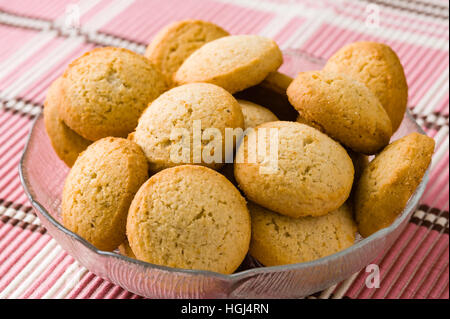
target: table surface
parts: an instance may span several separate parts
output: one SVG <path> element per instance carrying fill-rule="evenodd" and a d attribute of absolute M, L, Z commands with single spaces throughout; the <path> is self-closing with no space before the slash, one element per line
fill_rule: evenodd
<path fill-rule="evenodd" d="M 295 50 L 313 60 L 325 60 L 346 43 L 363 40 L 381 41 L 389 44 L 398 54 L 404 66 L 409 86 L 409 108 L 420 125 L 436 142 L 429 185 L 418 208 L 403 233 L 391 249 L 385 252 L 374 261 L 380 268 L 381 278 L 380 289 L 368 288 L 365 283 L 368 274 L 363 270 L 343 282 L 308 298 L 449 298 L 449 68 L 449 21 L 447 0 L 379 0 L 375 1 L 323 0 L 255 0 L 241 1 L 197 0 L 133 1 L 111 0 L 79 1 L 43 0 L 0 0 L 0 298 L 141 298 L 92 274 L 61 249 L 41 225 L 24 193 L 19 180 L 17 167 L 32 120 L 41 111 L 46 91 L 51 82 L 62 73 L 68 63 L 85 52 L 99 46 L 122 46 L 141 53 L 157 31 L 166 24 L 176 20 L 194 18 L 215 22 L 234 34 L 251 33 L 273 37 L 283 50 Z"/>

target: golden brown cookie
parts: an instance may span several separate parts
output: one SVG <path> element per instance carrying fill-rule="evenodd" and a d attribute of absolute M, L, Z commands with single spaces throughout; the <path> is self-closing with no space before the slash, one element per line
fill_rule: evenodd
<path fill-rule="evenodd" d="M 158 171 L 165 168 L 183 164 L 200 164 L 216 169 L 221 167 L 225 161 L 225 128 L 244 128 L 244 119 L 240 105 L 230 93 L 218 86 L 206 83 L 193 83 L 176 87 L 166 92 L 154 101 L 145 111 L 141 117 L 135 132 L 131 137 L 142 148 L 150 163 L 150 171 Z M 210 135 L 213 131 L 217 131 L 218 135 Z M 203 135 L 203 141 L 196 138 Z M 193 146 L 194 138 L 198 141 Z"/>
<path fill-rule="evenodd" d="M 412 133 L 388 145 L 374 160 L 369 163 L 358 182 L 355 193 L 355 212 L 359 231 L 362 236 L 366 237 L 381 229 L 389 226 L 402 212 L 411 196 L 421 181 L 423 176 L 431 161 L 435 143 L 433 139 L 424 135 L 417 133 Z"/>
<path fill-rule="evenodd" d="M 379 100 L 390 118 L 393 132 L 397 130 L 403 119 L 407 104 L 408 96 L 408 88 L 403 68 L 399 59 L 395 52 L 388 46 L 382 43 L 370 42 L 356 42 L 347 45 L 336 52 L 328 61 L 324 68 L 325 71 L 340 73 L 344 73 L 364 84 L 372 91 Z"/>
<path fill-rule="evenodd" d="M 69 167 L 71 167 L 80 153 L 86 149 L 92 142 L 83 138 L 68 127 L 63 121 L 59 115 L 58 107 L 60 103 L 61 97 L 60 83 L 61 79 L 57 78 L 52 84 L 48 90 L 45 102 L 44 103 L 44 111 L 43 111 L 46 130 L 54 150 L 60 159 L 64 161 Z"/>
<path fill-rule="evenodd" d="M 289 76 L 280 72 L 276 71 L 277 72 L 271 72 L 260 84 L 261 87 L 268 89 L 275 92 L 279 94 L 286 94 L 287 89 L 292 82 L 293 80 L 294 79 Z"/>
<path fill-rule="evenodd" d="M 65 227 L 79 235 L 99 249 L 111 251 L 117 248 L 125 239 L 125 227 L 128 210 L 135 193 L 148 177 L 146 158 L 140 148 L 131 141 L 120 138 L 107 137 L 97 141 L 88 147 L 77 159 L 66 179 L 62 197 L 62 220 Z"/>
<path fill-rule="evenodd" d="M 298 114 L 296 120 L 296 122 L 310 126 L 316 129 L 325 134 L 326 134 L 323 128 L 319 124 L 312 121 L 310 121 L 305 118 L 300 114 Z"/>
<path fill-rule="evenodd" d="M 164 170 L 154 175 L 140 188 L 131 205 L 127 221 L 127 235 L 132 250 L 138 259 L 155 264 L 186 269 L 207 270 L 227 274 L 233 273 L 243 260 L 248 250 L 251 230 L 250 219 L 245 200 L 234 186 L 222 175 L 208 168 L 195 165 L 184 165 Z"/>
<path fill-rule="evenodd" d="M 312 125 L 320 127 L 323 132 L 355 151 L 366 154 L 373 154 L 388 144 L 392 133 L 392 125 L 386 112 L 376 97 L 367 87 L 344 74 L 330 73 L 322 71 L 301 72 L 288 88 L 287 93 L 290 102 L 298 111 L 303 120 L 313 123 Z"/>
<path fill-rule="evenodd" d="M 127 239 L 123 242 L 123 243 L 119 245 L 118 249 L 119 249 L 120 254 L 126 256 L 130 258 L 136 259 L 136 257 L 133 252 L 131 248 Z"/>
<path fill-rule="evenodd" d="M 348 148 L 346 148 L 346 150 L 352 161 L 354 168 L 355 173 L 354 176 L 354 180 L 353 187 L 355 184 L 355 182 L 357 182 L 362 173 L 362 172 L 368 164 L 369 162 L 369 156 L 368 156 L 364 154 L 358 153 Z M 296 121 L 299 123 L 307 125 L 312 127 L 324 133 L 321 127 L 318 125 L 305 119 L 300 115 L 299 114 Z"/>
<path fill-rule="evenodd" d="M 362 173 L 369 163 L 369 156 L 359 153 L 353 151 L 349 149 L 347 149 L 347 151 L 352 161 L 355 170 L 354 183 L 356 183 L 359 179 L 362 174 Z"/>
<path fill-rule="evenodd" d="M 187 57 L 206 43 L 219 38 L 229 35 L 229 33 L 213 23 L 199 20 L 185 20 L 174 22 L 162 29 L 154 38 L 148 46 L 146 50 L 145 55 L 154 65 L 158 67 L 170 84 L 172 81 L 172 77 Z"/>
<path fill-rule="evenodd" d="M 175 74 L 174 81 L 178 84 L 182 84 L 194 82 L 205 82 L 215 84 L 224 88 L 231 93 L 234 93 L 255 85 L 263 81 L 270 72 L 276 71 L 282 63 L 282 54 L 276 43 L 272 40 L 267 38 L 255 35 L 240 35 L 236 36 L 228 36 L 213 41 L 206 44 L 189 56 L 184 62 Z"/>
<path fill-rule="evenodd" d="M 259 125 L 267 122 L 278 121 L 278 118 L 268 109 L 264 107 L 254 103 L 248 101 L 242 100 L 238 100 L 241 107 L 244 118 L 244 128 L 246 129 L 250 127 L 253 128 Z"/>
<path fill-rule="evenodd" d="M 71 63 L 64 73 L 61 85 L 63 98 L 59 108 L 60 114 L 66 124 L 77 133 L 87 139 L 94 141 L 107 136 L 126 137 L 128 133 L 134 130 L 137 124 L 139 116 L 149 103 L 168 88 L 163 75 L 144 57 L 126 49 L 106 47 L 92 50 Z"/>
<path fill-rule="evenodd" d="M 284 215 L 297 218 L 304 216 L 318 216 L 326 214 L 340 207 L 348 197 L 352 186 L 354 171 L 352 161 L 343 147 L 324 134 L 313 128 L 299 123 L 278 121 L 265 123 L 255 128 L 255 130 L 245 137 L 237 152 L 235 166 L 235 176 L 240 188 L 244 191 L 248 199 L 262 206 Z M 270 136 L 274 136 L 272 145 L 278 145 L 277 153 L 270 142 Z M 254 145 L 255 152 L 249 152 L 249 145 Z M 260 146 L 261 141 L 265 141 L 265 146 Z M 252 153 L 259 155 L 252 158 Z M 278 137 L 278 143 L 276 143 L 276 133 Z M 260 135 L 262 130 L 265 135 Z M 249 141 L 257 141 L 250 144 Z"/>
<path fill-rule="evenodd" d="M 265 266 L 272 266 L 290 264 L 312 261 L 335 253 L 350 247 L 355 242 L 356 229 L 356 225 L 352 218 L 352 213 L 350 207 L 346 204 L 324 216 L 293 218 L 275 213 L 253 203 L 248 203 L 248 207 L 251 215 L 252 231 L 252 235 L 249 253 Z"/>

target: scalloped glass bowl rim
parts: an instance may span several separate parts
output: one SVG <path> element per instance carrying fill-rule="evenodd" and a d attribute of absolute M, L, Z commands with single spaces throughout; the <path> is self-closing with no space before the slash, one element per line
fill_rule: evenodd
<path fill-rule="evenodd" d="M 389 227 L 382 229 L 368 237 L 339 252 L 322 258 L 307 262 L 277 266 L 259 267 L 253 268 L 227 275 L 215 272 L 202 270 L 195 270 L 176 268 L 153 264 L 124 256 L 114 252 L 104 251 L 98 249 L 81 237 L 64 227 L 63 225 L 53 218 L 41 204 L 32 197 L 28 186 L 28 182 L 23 173 L 24 167 L 24 163 L 32 133 L 38 120 L 43 116 L 41 112 L 34 120 L 30 131 L 28 135 L 25 147 L 19 163 L 19 177 L 28 198 L 35 209 L 36 209 L 60 231 L 76 240 L 95 253 L 103 257 L 110 257 L 119 259 L 148 268 L 177 273 L 182 273 L 192 275 L 201 275 L 216 278 L 227 281 L 233 281 L 264 273 L 279 272 L 296 270 L 330 262 L 344 255 L 349 254 L 353 251 L 393 232 L 409 215 L 410 210 L 417 205 L 424 191 L 429 179 L 429 167 L 427 170 L 421 182 L 410 199 L 402 213 Z M 426 134 L 407 110 L 406 115 L 411 122 L 415 124 L 418 132 Z"/>

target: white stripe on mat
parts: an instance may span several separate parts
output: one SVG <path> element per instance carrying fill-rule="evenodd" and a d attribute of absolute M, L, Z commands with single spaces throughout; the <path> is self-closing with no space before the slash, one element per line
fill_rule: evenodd
<path fill-rule="evenodd" d="M 2 17 L 5 22 L 20 26 L 36 28 L 37 29 L 41 29 L 42 31 L 32 38 L 8 58 L 0 64 L 0 79 L 9 74 L 13 70 L 26 60 L 44 47 L 53 39 L 57 37 L 57 32 L 53 30 L 49 30 L 51 25 L 50 22 L 37 19 L 16 16 L 12 14 L 4 14 L 0 14 L 0 22 L 2 22 Z M 82 15 L 99 2 L 99 0 L 91 1 L 82 0 L 78 3 L 80 15 Z M 55 25 L 63 25 L 65 18 L 65 14 L 64 14 L 55 19 Z"/>
<path fill-rule="evenodd" d="M 19 49 L 10 56 L 0 64 L 0 80 L 7 75 L 16 68 L 29 58 L 35 54 L 45 46 L 58 35 L 56 31 L 48 31 L 46 32 L 42 32 L 38 34 L 27 42 Z"/>
<path fill-rule="evenodd" d="M 51 239 L 31 261 L 26 265 L 0 294 L 0 299 L 4 299 L 8 298 L 12 294 L 16 294 L 15 292 L 19 287 L 24 286 L 20 284 L 26 281 L 30 284 L 41 274 L 41 268 L 44 269 L 53 259 L 61 250 L 55 240 Z M 35 271 L 39 268 L 39 272 Z"/>
<path fill-rule="evenodd" d="M 19 78 L 0 94 L 0 98 L 7 100 L 13 99 L 17 96 L 37 79 L 50 69 L 50 68 L 58 63 L 78 46 L 84 42 L 84 38 L 80 36 L 81 37 L 72 37 L 68 38 L 56 48 L 45 58 L 33 66 L 31 70 Z M 113 2 L 107 7 L 100 11 L 89 20 L 85 25 L 91 32 L 94 32 L 112 19 L 118 14 L 132 3 L 132 1 L 125 1 L 122 0 Z M 48 40 L 44 44 L 44 45 L 53 39 L 56 35 L 56 31 L 42 31 L 40 34 Z M 28 43 L 29 46 L 33 45 L 30 50 L 34 50 L 33 53 L 37 52 L 43 46 L 42 41 Z M 24 61 L 23 59 L 18 62 L 12 59 L 14 65 L 9 67 L 9 72 L 20 65 Z M 91 6 L 82 5 L 83 9 L 87 11 Z M 3 74 L 7 75 L 8 73 Z"/>
<path fill-rule="evenodd" d="M 116 0 L 108 6 L 94 16 L 86 23 L 82 26 L 82 30 L 93 32 L 95 32 L 106 24 L 132 4 L 133 4 L 134 0 Z"/>
<path fill-rule="evenodd" d="M 444 99 L 445 95 L 449 93 L 449 71 L 447 68 L 442 74 L 436 81 L 428 90 L 422 98 L 417 104 L 414 108 L 414 113 L 426 115 L 432 113 L 434 109 L 439 102 Z"/>
<path fill-rule="evenodd" d="M 4 292 L 8 293 L 7 289 L 11 287 L 14 287 L 9 296 L 6 297 L 9 299 L 16 299 L 20 297 L 36 280 L 47 268 L 54 260 L 59 254 L 63 252 L 62 248 L 58 245 L 53 245 L 57 242 L 52 242 L 51 245 L 52 249 L 48 249 L 48 254 L 45 256 L 39 256 L 39 254 L 35 257 L 39 258 L 39 262 L 37 263 L 35 268 L 27 269 L 28 265 L 19 273 Z M 30 263 L 34 262 L 32 260 Z M 2 297 L 0 294 L 0 298 Z"/>
<path fill-rule="evenodd" d="M 304 6 L 300 3 L 285 3 L 275 7 L 270 6 L 268 2 L 252 0 L 243 2 L 238 0 L 219 0 L 223 2 L 232 3 L 236 5 L 269 12 L 275 12 L 282 15 L 285 14 L 295 12 L 297 16 L 305 18 L 314 17 L 316 18 L 312 20 L 322 20 L 318 18 L 329 14 L 332 18 L 326 20 L 327 24 L 340 28 L 345 25 L 347 30 L 361 33 L 363 30 L 365 34 L 389 39 L 400 31 L 396 28 L 383 26 L 382 24 L 376 28 L 368 28 L 360 29 L 365 23 L 340 15 L 336 15 L 333 10 L 325 6 L 322 6 L 318 9 Z M 402 31 L 407 42 L 411 44 L 418 44 L 425 47 L 434 48 L 439 48 L 448 42 L 446 39 L 430 36 L 420 35 L 413 32 L 406 31 Z M 345 3 L 339 7 L 345 10 Z M 448 24 L 448 21 L 443 20 L 443 25 Z M 401 14 L 401 12 L 397 10 L 396 14 Z"/>
<path fill-rule="evenodd" d="M 75 37 L 66 39 L 56 47 L 48 55 L 32 66 L 28 72 L 25 72 L 5 89 L 0 94 L 0 99 L 8 100 L 16 98 L 19 94 L 45 73 L 53 66 L 59 63 L 67 56 L 71 53 L 84 42 L 84 37 Z"/>
<path fill-rule="evenodd" d="M 81 279 L 88 271 L 83 267 L 76 261 L 74 261 L 50 288 L 42 297 L 42 299 L 61 299 L 67 296 L 68 293 L 79 283 Z"/>

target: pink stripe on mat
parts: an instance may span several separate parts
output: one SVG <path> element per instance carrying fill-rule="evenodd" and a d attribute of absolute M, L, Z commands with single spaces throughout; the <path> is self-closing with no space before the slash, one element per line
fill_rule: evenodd
<path fill-rule="evenodd" d="M 63 38 L 56 38 L 51 41 L 34 55 L 30 57 L 24 62 L 19 66 L 4 77 L 0 82 L 0 90 L 4 90 L 7 88 L 16 80 L 31 68 L 39 62 L 39 61 L 53 52 L 55 48 L 59 46 L 64 40 Z"/>
<path fill-rule="evenodd" d="M 0 63 L 8 58 L 12 54 L 17 51 L 17 50 L 34 36 L 36 36 L 37 32 L 33 30 L 24 29 L 20 29 L 13 27 L 5 25 L 0 25 L 0 39 L 2 39 L 2 43 L 9 43 L 7 45 L 0 47 Z"/>
<path fill-rule="evenodd" d="M 6 262 L 2 262 L 0 269 L 0 291 L 2 291 L 19 273 L 30 261 L 52 238 L 48 235 L 42 235 L 36 232 L 32 233 L 26 230 L 21 232 L 21 234 L 26 234 L 27 232 L 30 236 L 26 239 L 21 236 L 17 238 L 26 241 L 22 244 L 14 246 L 16 250 L 12 253 L 9 250 L 10 256 Z"/>
<path fill-rule="evenodd" d="M 5 10 L 11 12 L 19 14 L 28 15 L 35 17 L 50 19 L 54 19 L 64 13 L 67 5 L 74 2 L 73 0 L 46 0 L 42 1 L 26 0 L 15 1 L 5 0 L 0 0 L 0 8 Z"/>
<path fill-rule="evenodd" d="M 24 99 L 33 101 L 34 103 L 43 104 L 45 100 L 46 91 L 50 85 L 57 77 L 61 76 L 64 71 L 69 63 L 70 63 L 75 59 L 81 56 L 86 52 L 92 50 L 96 46 L 92 44 L 83 44 L 70 53 L 69 55 L 64 57 L 60 62 L 52 67 L 37 80 L 36 80 L 35 84 L 29 87 L 24 91 L 19 94 L 19 97 Z"/>
<path fill-rule="evenodd" d="M 54 285 L 64 273 L 70 265 L 74 264 L 74 259 L 66 253 L 63 253 L 61 256 L 63 257 L 62 261 L 54 265 L 56 266 L 52 272 L 48 272 L 44 282 L 42 282 L 40 286 L 36 288 L 36 290 L 27 298 L 31 298 L 35 299 L 38 298 L 42 298 Z"/>
<path fill-rule="evenodd" d="M 398 54 L 404 66 L 409 86 L 409 106 L 426 131 L 437 143 L 429 184 L 421 201 L 422 209 L 408 225 L 392 247 L 382 254 L 373 262 L 380 266 L 382 283 L 380 289 L 368 289 L 365 285 L 366 274 L 363 269 L 350 280 L 338 284 L 335 289 L 327 290 L 321 297 L 344 295 L 351 298 L 448 298 L 449 276 L 448 196 L 449 192 L 448 115 L 449 111 L 448 64 L 448 20 L 433 18 L 427 14 L 389 8 L 380 3 L 381 25 L 387 32 L 366 31 L 367 1 L 290 1 L 284 0 L 246 1 L 206 0 L 175 0 L 155 1 L 135 0 L 103 24 L 98 31 L 146 45 L 161 27 L 173 21 L 187 18 L 208 20 L 217 23 L 233 34 L 271 32 L 276 40 L 288 53 L 280 70 L 295 77 L 299 67 L 289 55 L 298 54 L 309 57 L 311 65 L 301 65 L 302 69 L 317 69 L 316 59 L 325 60 L 346 43 L 364 40 L 381 41 L 391 45 Z M 0 291 L 24 298 L 36 298 L 61 296 L 65 298 L 141 298 L 92 274 L 80 266 L 66 253 L 59 250 L 49 235 L 31 230 L 32 226 L 4 218 L 6 222 L 0 221 Z M 97 45 L 93 43 L 82 43 L 59 57 L 58 45 L 76 43 L 61 34 L 20 63 L 0 80 L 0 96 L 8 96 L 7 91 L 20 101 L 0 101 L 0 204 L 0 216 L 5 213 L 5 201 L 13 202 L 6 212 L 14 218 L 36 221 L 31 212 L 24 213 L 16 204 L 30 205 L 20 184 L 17 168 L 31 123 L 33 104 L 40 105 L 44 102 L 46 90 L 52 81 L 61 74 L 69 62 Z M 68 4 L 77 2 L 73 0 L 14 1 L 0 0 L 0 9 L 12 14 L 31 17 L 28 23 L 35 23 L 32 17 L 53 20 L 64 15 Z M 25 47 L 30 50 L 33 39 L 48 34 L 46 30 L 32 30 L 0 23 L 0 64 Z M 83 26 L 96 22 L 95 18 L 112 13 L 111 9 L 123 3 L 113 0 L 100 0 L 80 17 Z M 398 5 L 419 11 L 424 9 L 416 2 L 398 2 Z M 43 258 L 36 266 L 45 265 L 39 273 L 29 269 L 30 262 L 36 262 L 38 256 Z M 50 55 L 54 57 L 33 72 L 33 67 Z M 431 225 L 427 220 L 436 216 L 443 217 Z M 26 287 L 16 281 L 17 276 L 30 284 Z M 276 21 L 282 21 L 283 25 L 269 31 Z M 3 105 L 18 107 L 17 111 L 5 109 Z M 44 249 L 49 252 L 44 256 L 38 255 Z M 448 7 L 448 1 L 442 1 L 441 6 Z M 287 18 L 284 14 L 288 10 L 291 15 Z M 30 102 L 26 108 L 24 101 Z"/>
<path fill-rule="evenodd" d="M 431 231 L 429 235 L 423 241 L 412 256 L 410 262 L 407 263 L 404 268 L 397 280 L 395 284 L 391 289 L 388 294 L 384 295 L 388 298 L 399 298 L 401 294 L 408 286 L 413 278 L 418 280 L 421 278 L 417 276 L 417 268 L 421 265 L 428 266 L 430 270 L 433 263 L 435 259 L 431 259 L 433 254 L 430 255 L 430 251 L 436 253 L 434 254 L 439 255 L 439 248 L 434 246 L 441 236 L 437 231 Z M 441 243 L 445 243 L 443 240 Z"/>
<path fill-rule="evenodd" d="M 293 17 L 289 22 L 281 31 L 279 31 L 277 35 L 273 38 L 278 44 L 282 46 L 287 40 L 291 38 L 291 37 L 306 21 L 307 20 L 303 18 Z"/>
<path fill-rule="evenodd" d="M 270 20 L 273 15 L 269 13 L 212 1 L 190 0 L 182 1 L 170 0 L 158 2 L 153 2 L 149 4 L 142 0 L 137 0 L 111 22 L 100 29 L 100 31 L 120 36 L 144 43 L 148 43 L 153 35 L 165 25 L 173 21 L 184 19 L 203 19 L 211 21 L 220 25 L 233 34 L 237 34 L 256 33 Z M 148 19 L 154 12 L 158 12 L 158 17 L 155 19 Z M 175 6 L 178 10 L 172 10 Z M 133 16 L 133 20 L 128 18 Z"/>
<path fill-rule="evenodd" d="M 437 277 L 443 270 L 444 272 L 446 266 L 448 266 L 449 254 L 449 242 L 448 235 L 442 235 L 447 238 L 437 238 L 438 236 L 436 231 L 432 231 L 435 235 L 436 239 L 435 247 L 421 265 L 408 285 L 401 296 L 401 298 L 407 299 L 412 298 L 417 291 L 422 290 L 426 291 L 432 285 L 432 280 L 425 280 L 428 278 L 433 278 Z"/>
<path fill-rule="evenodd" d="M 53 272 L 60 264 L 64 266 L 63 261 L 67 256 L 67 253 L 61 252 L 52 262 L 45 271 L 41 273 L 39 277 L 37 277 L 33 283 L 20 297 L 24 299 L 29 298 L 37 298 L 48 290 L 52 286 L 47 283 L 47 286 L 42 287 L 40 291 L 38 290 L 43 283 L 47 282 L 51 278 L 50 276 Z M 56 282 L 57 277 L 54 277 L 54 278 Z"/>

